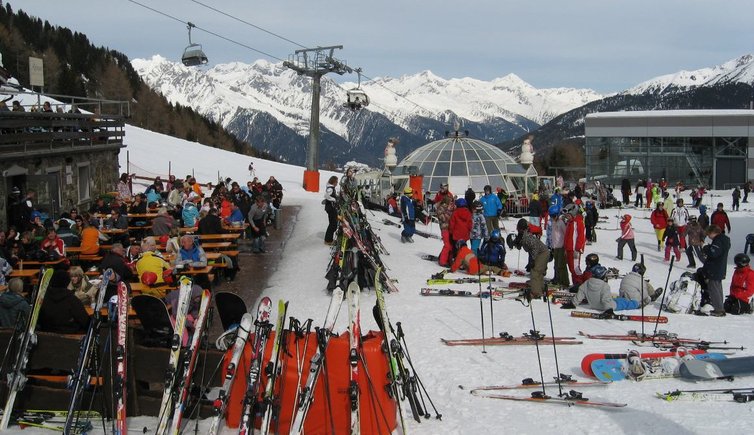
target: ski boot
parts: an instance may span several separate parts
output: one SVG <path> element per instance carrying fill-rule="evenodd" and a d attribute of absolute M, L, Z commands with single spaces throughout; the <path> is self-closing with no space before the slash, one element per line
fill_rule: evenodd
<path fill-rule="evenodd" d="M 614 313 L 613 309 L 609 309 L 599 314 L 599 318 L 602 319 L 611 319 L 615 317 L 615 313 Z"/>
<path fill-rule="evenodd" d="M 499 337 L 505 340 L 506 341 L 511 341 L 515 339 L 515 337 L 514 337 L 507 332 L 501 332 L 500 334 L 499 332 Z"/>
<path fill-rule="evenodd" d="M 647 371 L 643 361 L 642 360 L 639 352 L 635 350 L 631 350 L 628 354 L 627 359 L 629 367 L 628 370 L 628 375 L 633 379 L 638 381 L 642 379 L 647 373 Z"/>

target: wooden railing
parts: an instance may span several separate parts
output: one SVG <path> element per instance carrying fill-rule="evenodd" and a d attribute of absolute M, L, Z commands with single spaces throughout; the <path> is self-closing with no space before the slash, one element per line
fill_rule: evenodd
<path fill-rule="evenodd" d="M 100 148 L 104 147 L 122 146 L 125 129 L 124 117 L 119 116 L 39 112 L 0 112 L 0 160 L 32 155 L 37 154 L 48 154 L 52 152 L 68 152 L 95 147 Z"/>

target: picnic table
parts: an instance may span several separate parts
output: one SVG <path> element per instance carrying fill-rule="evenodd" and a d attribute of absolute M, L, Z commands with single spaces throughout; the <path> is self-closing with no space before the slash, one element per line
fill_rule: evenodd
<path fill-rule="evenodd" d="M 41 262 L 32 260 L 19 260 L 19 265 L 18 269 L 22 269 L 23 267 L 32 268 L 39 268 L 43 266 L 54 266 L 59 264 L 65 261 L 65 259 L 61 257 L 61 258 L 54 260 Z"/>
<path fill-rule="evenodd" d="M 39 269 L 26 269 L 22 270 L 13 270 L 9 276 L 10 278 L 33 279 L 37 277 L 39 273 Z"/>
<path fill-rule="evenodd" d="M 209 242 L 205 243 L 202 243 L 201 246 L 205 251 L 208 250 L 222 250 L 228 248 L 229 248 L 234 244 L 231 242 Z"/>

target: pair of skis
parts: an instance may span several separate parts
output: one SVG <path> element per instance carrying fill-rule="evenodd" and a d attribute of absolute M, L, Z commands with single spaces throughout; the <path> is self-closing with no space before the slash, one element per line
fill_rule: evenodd
<path fill-rule="evenodd" d="M 733 401 L 739 403 L 745 403 L 754 401 L 754 387 L 749 388 L 713 389 L 683 390 L 676 390 L 663 393 L 656 393 L 657 397 L 667 401 Z"/>
<path fill-rule="evenodd" d="M 457 284 L 478 283 L 484 283 L 497 281 L 495 277 L 463 277 L 461 278 L 433 278 L 427 279 L 426 284 L 429 285 Z"/>
<path fill-rule="evenodd" d="M 668 317 L 664 316 L 652 316 L 630 315 L 617 314 L 610 312 L 598 313 L 582 311 L 571 311 L 571 317 L 609 320 L 632 321 L 642 321 L 652 323 L 668 323 Z"/>
<path fill-rule="evenodd" d="M 168 365 L 166 370 L 164 388 L 158 415 L 158 427 L 156 433 L 160 435 L 167 433 L 168 425 L 172 422 L 170 429 L 171 433 L 179 433 L 184 408 L 182 399 L 187 397 L 190 386 L 190 380 L 183 377 L 186 371 L 192 373 L 196 358 L 190 354 L 197 353 L 204 321 L 209 304 L 209 294 L 203 291 L 201 305 L 204 311 L 199 313 L 195 327 L 195 332 L 189 346 L 185 350 L 186 357 L 181 365 L 180 359 L 184 334 L 187 328 L 187 320 L 192 298 L 192 289 L 193 283 L 190 278 L 183 276 L 180 279 L 179 295 L 175 312 L 175 318 Z"/>
<path fill-rule="evenodd" d="M 546 343 L 550 343 L 554 342 L 559 345 L 575 345 L 582 344 L 582 341 L 577 341 L 575 337 L 561 337 L 547 338 L 542 334 L 535 331 L 531 331 L 519 337 L 512 336 L 506 332 L 500 333 L 498 337 L 461 339 L 440 339 L 446 346 L 470 346 L 491 345 L 495 346 L 500 345 L 534 345 L 540 342 Z"/>
<path fill-rule="evenodd" d="M 26 374 L 26 369 L 30 355 L 37 342 L 36 332 L 36 328 L 42 304 L 54 270 L 51 268 L 43 271 L 39 283 L 32 296 L 34 303 L 22 334 L 18 336 L 18 344 L 16 358 L 7 376 L 7 388 L 9 392 L 5 405 L 3 415 L 0 421 L 0 431 L 7 430 L 17 394 L 24 389 L 27 379 Z"/>

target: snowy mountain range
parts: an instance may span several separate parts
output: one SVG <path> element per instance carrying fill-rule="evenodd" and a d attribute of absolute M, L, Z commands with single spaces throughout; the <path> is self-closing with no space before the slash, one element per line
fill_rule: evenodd
<path fill-rule="evenodd" d="M 472 136 L 494 143 L 512 139 L 535 129 L 560 114 L 603 97 L 592 90 L 563 88 L 537 89 L 513 74 L 487 82 L 470 78 L 446 80 L 427 71 L 418 74 L 394 78 L 378 78 L 362 83 L 361 87 L 369 96 L 372 103 L 366 110 L 354 112 L 343 106 L 347 90 L 357 87 L 355 83 L 338 84 L 326 76 L 322 79 L 320 161 L 339 164 L 353 158 L 376 165 L 388 138 L 396 136 L 401 139 L 401 154 L 405 156 L 415 148 L 442 137 L 458 120 Z M 277 63 L 260 60 L 250 64 L 238 63 L 220 64 L 206 70 L 187 67 L 158 56 L 148 59 L 134 59 L 132 65 L 146 83 L 173 103 L 188 106 L 222 125 L 239 138 L 288 162 L 300 164 L 304 162 L 311 106 L 311 80 Z"/>
<path fill-rule="evenodd" d="M 583 116 L 594 111 L 711 108 L 732 108 L 740 103 L 721 88 L 733 86 L 751 86 L 754 81 L 754 55 L 745 55 L 716 66 L 660 76 L 614 95 L 601 95 L 592 90 L 564 88 L 536 89 L 513 73 L 487 82 L 471 78 L 444 79 L 428 71 L 396 78 L 387 77 L 364 80 L 359 87 L 370 96 L 371 105 L 356 113 L 343 106 L 347 90 L 357 87 L 356 83 L 337 83 L 327 76 L 322 78 L 320 162 L 324 165 L 338 165 L 353 159 L 377 166 L 388 137 L 400 137 L 399 158 L 430 141 L 440 139 L 458 120 L 471 136 L 493 143 L 516 144 L 522 136 L 539 129 L 535 146 L 548 145 L 559 139 L 583 135 Z M 287 162 L 301 164 L 305 161 L 311 102 L 311 80 L 277 63 L 259 60 L 252 64 L 238 63 L 220 64 L 205 70 L 190 68 L 155 55 L 150 59 L 134 59 L 132 65 L 146 83 L 173 103 L 187 106 L 219 123 L 240 139 Z M 714 97 L 700 91 L 716 88 Z"/>

